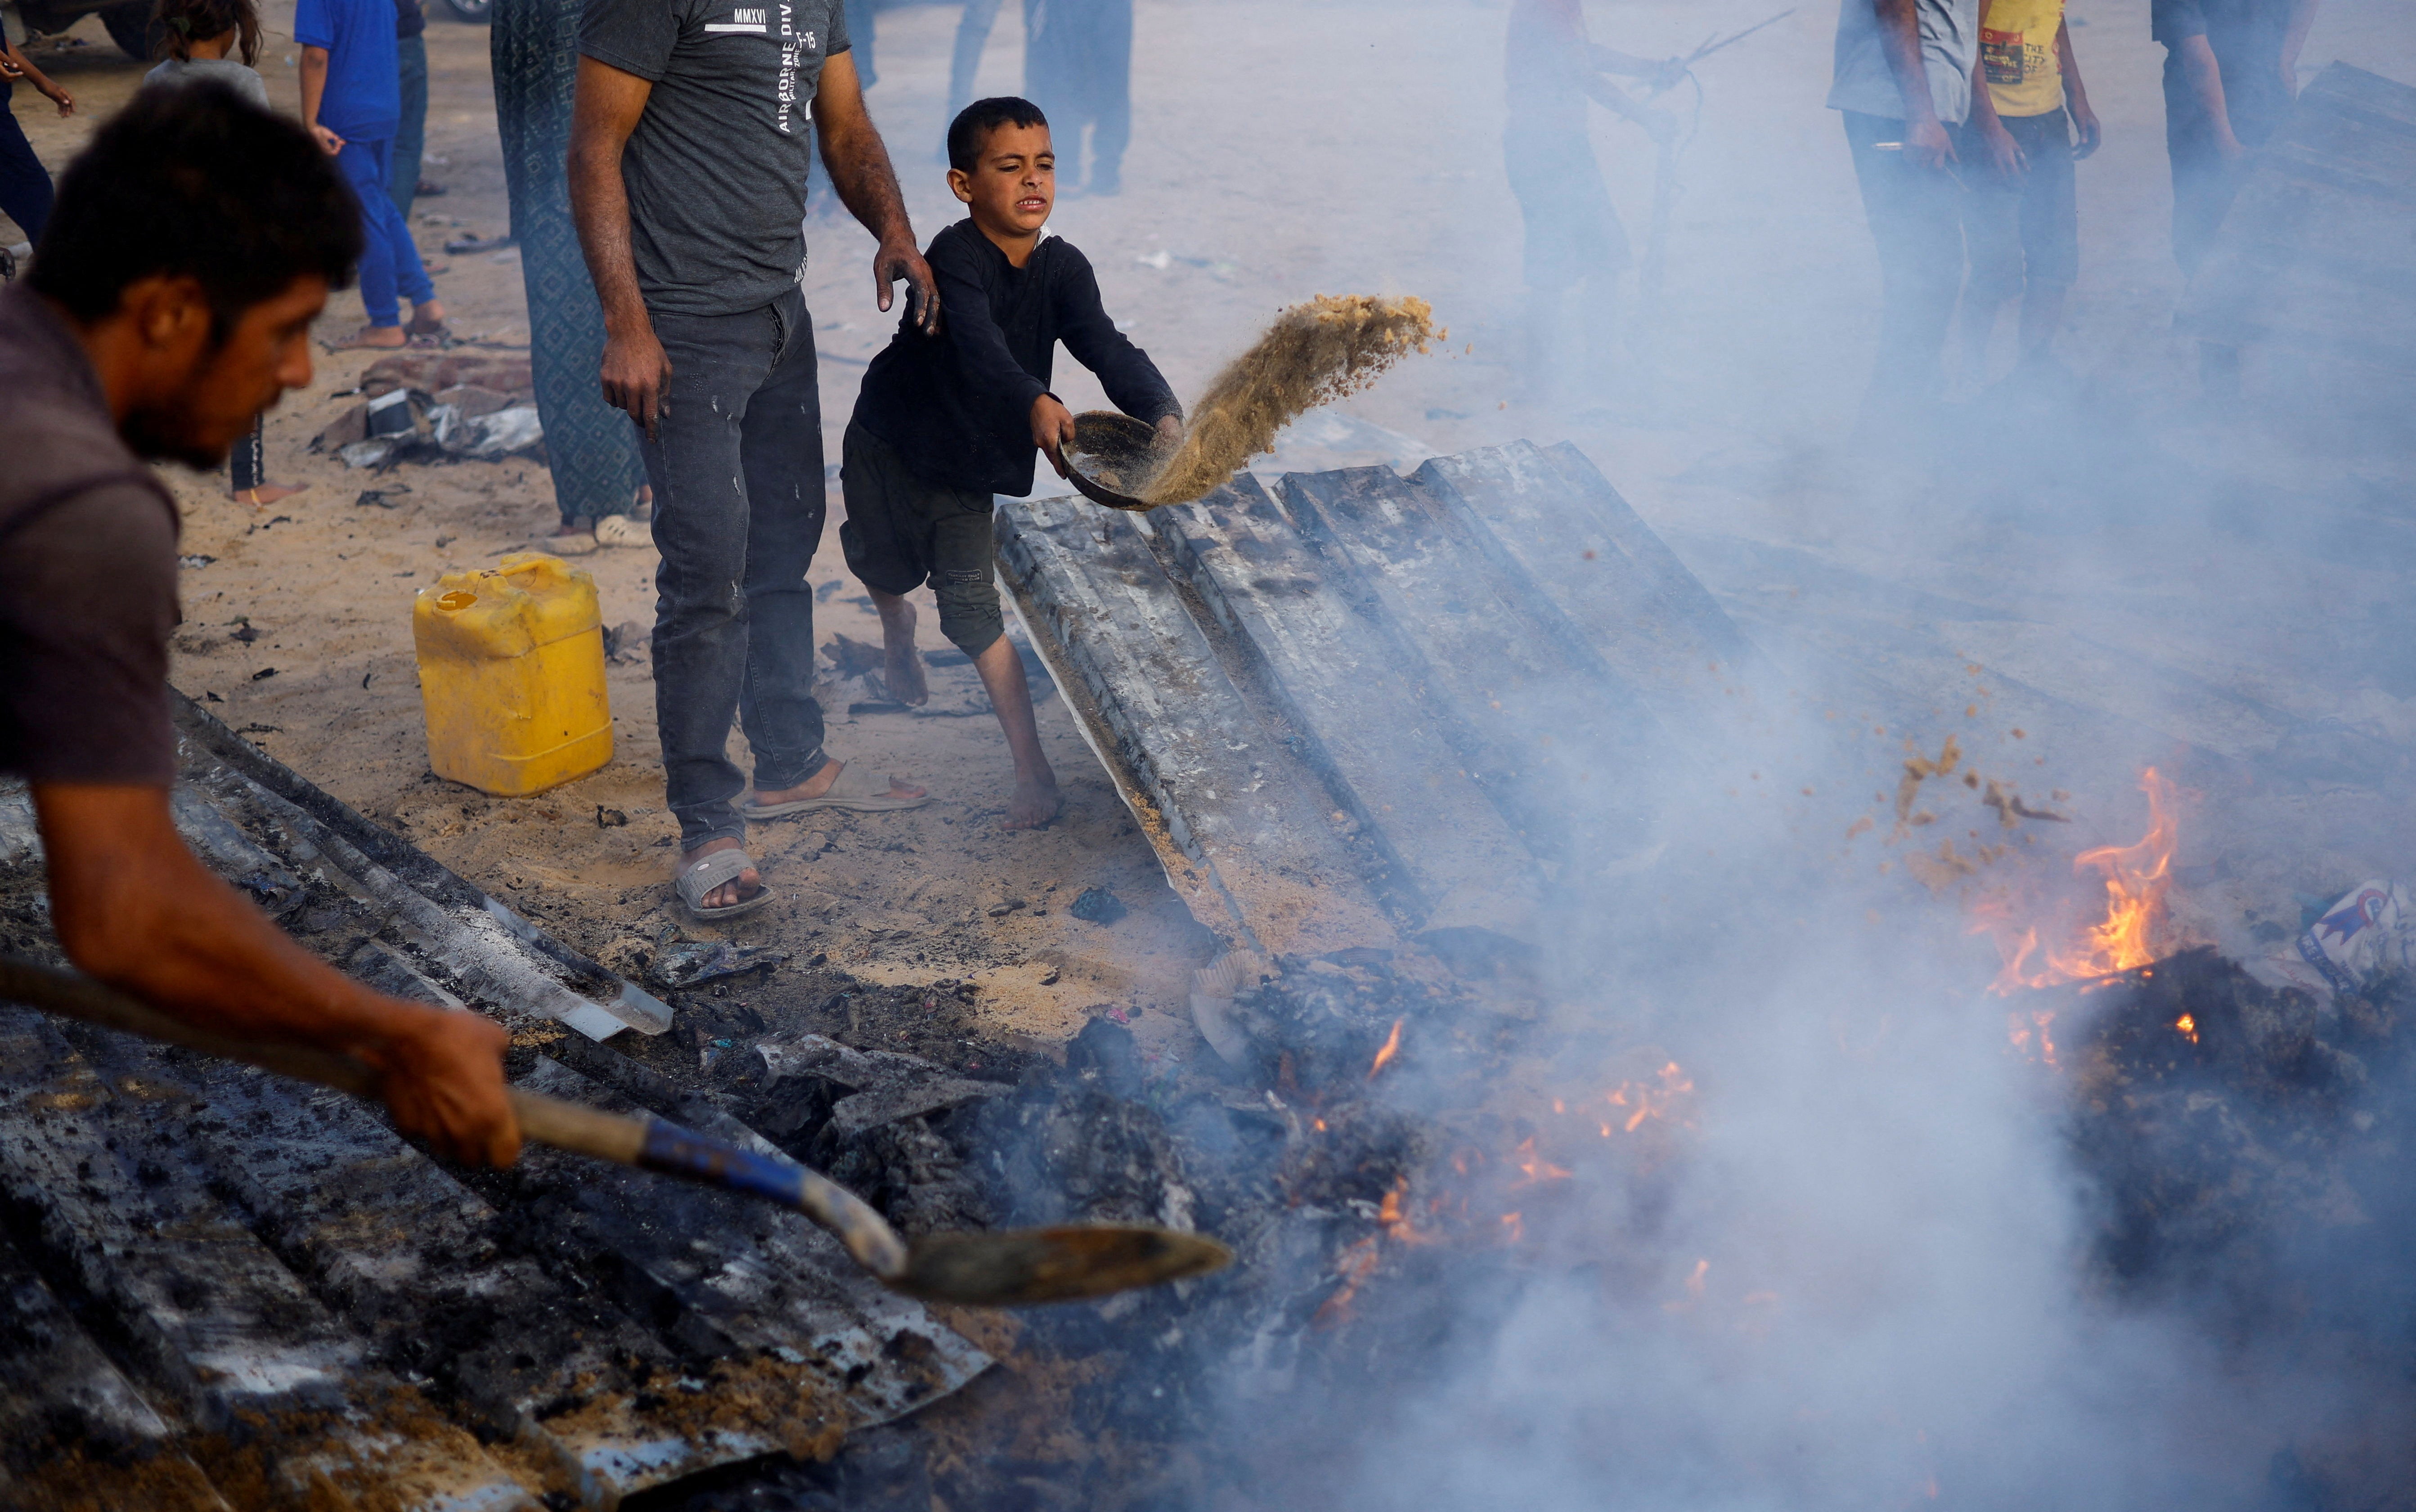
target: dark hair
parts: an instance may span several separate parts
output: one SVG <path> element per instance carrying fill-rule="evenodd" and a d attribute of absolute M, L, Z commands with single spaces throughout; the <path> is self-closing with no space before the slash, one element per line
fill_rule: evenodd
<path fill-rule="evenodd" d="M 197 280 L 215 314 L 215 340 L 222 340 L 244 311 L 284 292 L 299 278 L 316 274 L 334 289 L 347 285 L 364 247 L 359 203 L 319 144 L 296 124 L 249 104 L 223 83 L 203 80 L 170 89 L 144 89 L 97 132 L 65 171 L 28 280 L 83 322 L 100 320 L 117 310 L 126 287 L 155 274 Z"/>
<path fill-rule="evenodd" d="M 257 63 L 261 32 L 252 0 L 158 0 L 152 18 L 155 37 L 162 39 L 170 58 L 189 62 L 191 42 L 217 38 L 232 30 L 239 34 L 238 53 L 246 67 Z"/>
<path fill-rule="evenodd" d="M 946 143 L 948 160 L 953 169 L 971 174 L 991 132 L 1002 126 L 1048 127 L 1047 118 L 1037 106 L 1018 97 L 994 97 L 974 101 L 957 115 L 947 130 Z"/>

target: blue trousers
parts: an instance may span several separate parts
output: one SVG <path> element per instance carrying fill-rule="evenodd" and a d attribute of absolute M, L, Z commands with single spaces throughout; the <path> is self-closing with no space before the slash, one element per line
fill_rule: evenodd
<path fill-rule="evenodd" d="M 39 161 L 8 106 L 11 85 L 0 83 L 0 210 L 22 228 L 29 241 L 38 243 L 53 204 L 53 191 L 51 177 Z"/>
<path fill-rule="evenodd" d="M 403 219 L 388 194 L 387 177 L 392 142 L 348 140 L 336 163 L 354 190 L 362 209 L 366 244 L 358 273 L 360 292 L 371 326 L 390 326 L 401 325 L 397 295 L 415 305 L 432 299 L 435 294 Z"/>

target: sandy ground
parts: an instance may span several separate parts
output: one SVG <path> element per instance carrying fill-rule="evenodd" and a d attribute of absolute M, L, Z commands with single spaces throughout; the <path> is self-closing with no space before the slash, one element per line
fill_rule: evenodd
<path fill-rule="evenodd" d="M 1518 229 L 1499 162 L 1501 5 L 1140 0 L 1135 135 L 1122 198 L 1062 200 L 1053 226 L 1091 254 L 1110 309 L 1188 395 L 1279 306 L 1319 292 L 1417 293 L 1434 299 L 1452 343 L 1299 429 L 1273 467 L 1403 461 L 1518 437 L 1576 440 L 1672 540 L 1776 542 L 1906 582 L 1955 582 L 2064 613 L 2119 588 L 2142 636 L 2159 600 L 2198 594 L 2197 573 L 2252 569 L 2256 548 L 2234 541 L 2135 561 L 2126 543 L 2073 552 L 2046 583 L 1984 532 L 1901 528 L 1831 463 L 1868 361 L 1878 279 L 1835 120 L 1823 110 L 1833 8 L 1815 4 L 1705 65 L 1701 131 L 1683 159 L 1658 372 L 1640 368 L 1573 412 L 1518 403 Z M 310 778 L 591 950 L 655 939 L 665 927 L 673 826 L 663 808 L 645 666 L 612 668 L 618 757 L 601 773 L 529 800 L 491 800 L 428 775 L 408 626 L 413 596 L 444 573 L 488 565 L 551 525 L 544 469 L 521 461 L 405 468 L 376 479 L 306 450 L 371 358 L 336 354 L 268 421 L 271 477 L 310 491 L 264 512 L 232 504 L 220 478 L 178 475 L 189 560 L 176 683 Z M 834 752 L 930 786 L 939 801 L 912 815 L 773 824 L 754 843 L 784 902 L 732 931 L 880 980 L 974 979 L 996 1027 L 1053 1041 L 1103 1005 L 1166 1009 L 1216 943 L 1186 917 L 1063 706 L 1048 699 L 1039 719 L 1069 798 L 1064 821 L 1039 835 L 998 830 L 1009 767 L 989 718 L 868 714 L 834 726 Z M 2080 173 L 2085 273 L 2069 316 L 2071 363 L 2161 425 L 2191 426 L 2187 351 L 2175 339 L 2160 98 L 2144 0 L 2075 0 L 2076 35 L 2108 144 Z M 447 234 L 500 233 L 506 220 L 482 29 L 432 22 L 429 174 L 449 188 L 415 213 L 457 332 L 506 345 L 526 340 L 515 254 L 445 258 Z M 874 106 L 925 237 L 954 217 L 934 161 L 955 7 L 915 4 L 883 13 Z M 872 307 L 867 234 L 827 212 L 808 229 L 830 457 L 864 367 L 894 323 Z M 67 122 L 23 88 L 14 109 L 54 167 L 140 79 L 90 20 L 34 53 L 84 105 Z M 1646 55 L 1684 52 L 1709 32 L 1763 20 L 1760 0 L 1654 0 L 1592 9 L 1596 39 Z M 2333 0 L 2307 50 L 2308 71 L 2335 55 L 2416 78 L 2416 40 L 2388 0 Z M 2398 591 L 2395 572 L 2277 563 L 2265 579 L 2280 612 L 2316 621 L 2343 597 L 2381 602 Z M 587 557 L 612 625 L 650 623 L 652 552 L 616 549 Z M 1597 113 L 1597 144 L 1631 229 L 1647 225 L 1653 164 L 1638 135 Z M 2389 869 L 2411 839 L 2361 803 L 2333 827 L 2356 835 L 2315 870 Z M 2287 465 L 2335 483 L 2374 463 L 2241 449 L 2205 436 L 2210 465 L 2250 483 Z M 822 639 L 879 633 L 831 539 L 818 566 Z M 983 93 L 1019 86 L 1020 27 L 1007 7 L 983 62 Z M 1065 905 L 1088 885 L 1110 886 L 1134 912 L 1110 928 L 1070 918 Z M 263 69 L 278 100 L 295 95 L 282 8 Z M 1696 565 L 1733 606 L 1769 586 L 1700 557 Z M 934 669 L 935 707 L 978 702 L 962 669 Z M 1142 1015 L 1145 1043 L 1175 1051 L 1190 1032 L 1158 1011 Z M 2369 687 L 2382 716 L 2416 733 L 2416 703 Z M 358 300 L 340 295 L 322 325 L 331 340 L 359 324 Z M 1068 361 L 1059 388 L 1079 410 L 1099 396 Z M 2152 633 L 2220 645 L 2223 627 L 2160 625 Z M 2092 794 L 2117 814 L 2137 809 L 2126 782 Z M 355 503 L 376 485 L 393 507 Z"/>

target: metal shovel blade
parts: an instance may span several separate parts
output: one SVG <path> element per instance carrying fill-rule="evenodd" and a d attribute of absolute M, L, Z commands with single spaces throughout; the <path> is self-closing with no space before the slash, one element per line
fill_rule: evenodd
<path fill-rule="evenodd" d="M 974 1306 L 1006 1307 L 1082 1299 L 1180 1279 L 1219 1270 L 1234 1258 L 1228 1247 L 1203 1236 L 1142 1226 L 1069 1226 L 1000 1232 L 947 1232 L 929 1235 L 912 1243 L 904 1273 L 885 1278 L 892 1289 L 921 1299 Z"/>

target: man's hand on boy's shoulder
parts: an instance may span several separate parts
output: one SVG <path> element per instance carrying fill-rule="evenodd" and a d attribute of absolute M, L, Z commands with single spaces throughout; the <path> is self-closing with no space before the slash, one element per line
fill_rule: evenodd
<path fill-rule="evenodd" d="M 1076 428 L 1073 415 L 1053 394 L 1044 393 L 1034 401 L 1031 411 L 1031 426 L 1034 442 L 1045 454 L 1061 478 L 1069 476 L 1064 458 L 1064 449 L 1075 443 Z"/>
<path fill-rule="evenodd" d="M 909 312 L 916 327 L 926 336 L 937 335 L 940 327 L 940 299 L 935 277 L 928 262 L 908 237 L 883 242 L 876 251 L 876 284 L 879 310 L 886 313 L 893 306 L 893 284 L 902 279 L 908 285 Z"/>

